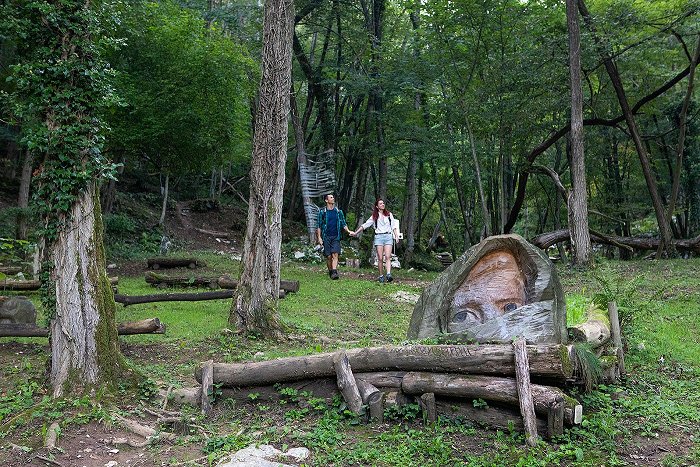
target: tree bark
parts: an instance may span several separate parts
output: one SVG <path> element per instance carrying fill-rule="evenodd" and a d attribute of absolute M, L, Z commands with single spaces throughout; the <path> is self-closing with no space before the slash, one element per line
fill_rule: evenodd
<path fill-rule="evenodd" d="M 115 381 L 123 369 L 115 320 L 116 308 L 111 286 L 105 271 L 105 259 L 102 235 L 103 227 L 96 184 L 92 183 L 78 198 L 72 207 L 69 215 L 64 218 L 65 227 L 58 232 L 57 238 L 50 246 L 50 260 L 54 263 L 50 281 L 55 288 L 55 313 L 50 322 L 51 337 L 50 341 L 52 361 L 50 378 L 54 397 L 59 397 L 68 392 L 82 392 L 88 388 Z"/>
<path fill-rule="evenodd" d="M 513 343 L 516 370 L 515 372 L 517 393 L 520 409 L 524 424 L 526 437 L 526 444 L 533 448 L 537 443 L 537 437 L 536 418 L 532 390 L 530 382 L 530 371 L 525 342 L 524 338 L 518 338 Z"/>
<path fill-rule="evenodd" d="M 569 225 L 574 253 L 572 262 L 576 266 L 587 268 L 592 264 L 592 249 L 588 223 L 587 189 L 584 147 L 583 118 L 583 102 L 581 76 L 581 62 L 580 35 L 576 0 L 566 0 L 566 6 L 569 43 L 569 62 L 571 93 L 571 130 L 570 134 L 571 146 L 571 161 L 570 168 L 572 179 L 572 191 L 568 200 L 569 214 Z"/>
<path fill-rule="evenodd" d="M 165 176 L 165 184 L 162 190 L 162 194 L 163 198 L 160 217 L 159 220 L 159 225 L 162 226 L 164 225 L 167 209 L 167 205 L 169 194 L 169 181 L 170 175 L 168 171 L 166 171 Z"/>
<path fill-rule="evenodd" d="M 289 91 L 291 83 L 292 39 L 294 24 L 294 6 L 292 0 L 266 0 L 264 10 L 262 60 L 259 107 L 256 113 L 251 173 L 251 182 L 248 219 L 242 259 L 242 270 L 229 317 L 229 323 L 241 331 L 277 335 L 281 326 L 277 309 L 280 277 L 281 241 L 281 221 L 282 207 L 280 203 L 284 187 L 289 105 Z"/>

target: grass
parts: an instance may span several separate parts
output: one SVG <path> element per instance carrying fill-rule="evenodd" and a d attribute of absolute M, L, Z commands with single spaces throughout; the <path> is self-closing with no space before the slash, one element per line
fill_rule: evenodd
<path fill-rule="evenodd" d="M 492 432 L 463 420 L 440 419 L 436 425 L 426 426 L 409 410 L 386 425 L 366 425 L 348 413 L 340 401 L 326 402 L 306 393 L 266 401 L 220 402 L 214 419 L 200 422 L 210 434 L 209 439 L 193 444 L 212 460 L 249 443 L 273 443 L 276 447 L 304 445 L 312 449 L 311 465 L 437 466 L 442 465 L 488 466 L 623 465 L 635 462 L 667 466 L 696 465 L 700 462 L 700 322 L 697 318 L 700 311 L 700 259 L 685 260 L 610 262 L 601 259 L 594 271 L 582 273 L 563 268 L 559 271 L 567 298 L 569 324 L 582 321 L 589 306 L 615 297 L 619 304 L 627 347 L 626 362 L 629 375 L 620 385 L 602 386 L 590 394 L 578 396 L 585 402 L 584 424 L 566 430 L 560 439 L 525 450 L 522 436 L 509 430 Z M 158 316 L 167 326 L 167 335 L 122 336 L 123 347 L 129 358 L 155 380 L 174 385 L 191 384 L 194 364 L 209 357 L 219 361 L 244 361 L 323 352 L 340 347 L 401 343 L 405 337 L 413 306 L 391 298 L 397 292 L 417 294 L 436 274 L 395 270 L 395 283 L 380 285 L 373 280 L 376 271 L 361 269 L 352 277 L 342 268 L 340 281 L 329 281 L 324 265 L 289 263 L 283 265 L 282 278 L 301 281 L 300 291 L 278 302 L 280 314 L 290 339 L 278 342 L 226 332 L 230 300 L 199 302 L 167 302 L 118 307 L 118 321 L 129 321 Z M 27 387 L 25 377 L 40 382 L 46 354 L 32 344 L 39 340 L 0 339 L 0 345 L 14 349 L 13 364 L 0 369 L 0 431 L 7 431 L 8 416 L 27 409 L 44 395 L 39 386 Z M 209 274 L 237 274 L 238 264 L 226 256 L 195 253 L 207 261 Z M 141 278 L 121 277 L 120 292 L 135 295 L 155 293 Z M 34 436 L 29 425 L 17 426 L 7 432 L 8 440 Z M 53 412 L 41 405 L 45 419 Z"/>

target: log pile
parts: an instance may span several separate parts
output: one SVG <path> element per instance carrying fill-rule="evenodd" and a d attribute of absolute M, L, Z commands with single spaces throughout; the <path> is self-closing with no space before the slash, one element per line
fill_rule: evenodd
<path fill-rule="evenodd" d="M 364 410 L 370 419 L 383 420 L 384 408 L 392 404 L 416 403 L 421 407 L 428 422 L 435 421 L 438 415 L 461 416 L 496 427 L 527 427 L 528 439 L 536 440 L 537 436 L 559 436 L 564 427 L 582 423 L 582 406 L 558 387 L 576 379 L 577 357 L 572 346 L 551 344 L 527 345 L 522 340 L 517 349 L 509 344 L 483 345 L 418 345 L 347 349 L 335 352 L 298 357 L 288 357 L 268 361 L 229 364 L 209 362 L 195 369 L 195 378 L 201 383 L 207 367 L 212 372 L 211 383 L 222 389 L 223 396 L 243 400 L 250 394 L 270 394 L 272 387 L 280 383 L 313 391 L 315 395 L 329 397 L 340 391 L 352 412 L 360 413 Z M 203 392 L 195 388 L 172 392 L 173 399 L 198 404 L 196 395 Z M 519 408 L 523 402 L 530 408 L 526 417 Z M 516 378 L 517 371 L 528 378 Z"/>

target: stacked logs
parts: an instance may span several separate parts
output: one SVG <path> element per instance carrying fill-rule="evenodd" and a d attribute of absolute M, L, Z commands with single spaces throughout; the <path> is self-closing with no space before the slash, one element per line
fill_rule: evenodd
<path fill-rule="evenodd" d="M 242 399 L 253 393 L 260 394 L 277 383 L 282 383 L 327 392 L 315 396 L 329 396 L 328 391 L 340 391 L 350 409 L 359 414 L 365 406 L 370 418 L 382 421 L 385 407 L 391 404 L 403 405 L 415 401 L 422 407 L 427 421 L 434 421 L 438 413 L 456 415 L 498 428 L 524 427 L 521 411 L 517 409 L 523 399 L 523 393 L 516 378 L 516 352 L 510 344 L 488 345 L 419 345 L 360 348 L 299 357 L 290 357 L 261 362 L 235 363 L 212 363 L 195 369 L 195 377 L 199 383 L 205 380 L 223 389 L 223 397 Z M 533 414 L 532 421 L 539 433 L 554 436 L 561 434 L 565 426 L 581 423 L 582 406 L 557 386 L 575 378 L 576 355 L 571 345 L 525 345 L 521 342 L 526 364 L 525 371 L 537 384 L 527 384 Z M 187 389 L 171 396 L 184 402 L 193 398 L 187 395 L 209 393 L 211 388 L 203 387 L 199 390 Z M 337 383 L 332 386 L 326 384 L 332 377 Z M 210 371 L 212 376 L 204 377 Z"/>

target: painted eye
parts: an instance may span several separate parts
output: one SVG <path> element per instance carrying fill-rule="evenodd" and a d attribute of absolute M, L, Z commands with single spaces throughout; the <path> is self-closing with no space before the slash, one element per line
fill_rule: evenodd
<path fill-rule="evenodd" d="M 453 319 L 454 322 L 463 322 L 466 320 L 468 313 L 469 312 L 464 311 L 456 313 Z"/>
<path fill-rule="evenodd" d="M 507 303 L 503 308 L 505 312 L 508 312 L 516 310 L 519 307 L 514 303 Z"/>
<path fill-rule="evenodd" d="M 453 322 L 459 322 L 459 323 L 467 321 L 467 320 L 480 322 L 481 320 L 480 314 L 476 311 L 470 308 L 465 309 L 467 310 L 460 311 L 455 314 L 453 318 Z"/>

